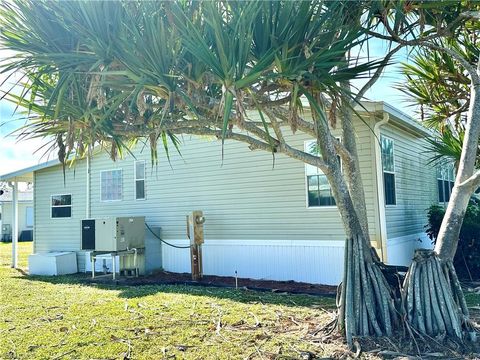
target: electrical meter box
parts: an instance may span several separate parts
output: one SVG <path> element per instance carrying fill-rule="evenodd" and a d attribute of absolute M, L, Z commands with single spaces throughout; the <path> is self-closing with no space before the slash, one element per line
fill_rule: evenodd
<path fill-rule="evenodd" d="M 90 250 L 111 252 L 120 251 L 136 248 L 145 248 L 145 217 L 110 217 L 112 218 L 93 219 L 82 220 L 82 250 Z"/>

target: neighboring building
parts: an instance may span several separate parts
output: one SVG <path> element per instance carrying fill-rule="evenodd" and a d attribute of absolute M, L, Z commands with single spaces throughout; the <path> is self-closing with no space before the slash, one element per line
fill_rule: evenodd
<path fill-rule="evenodd" d="M 112 216 L 145 216 L 149 225 L 161 226 L 163 239 L 176 245 L 188 245 L 185 227 L 185 216 L 195 210 L 203 210 L 205 217 L 205 242 L 203 250 L 203 269 L 205 274 L 246 277 L 337 284 L 341 279 L 343 268 L 344 229 L 324 175 L 315 168 L 279 154 L 273 165 L 271 153 L 249 150 L 246 144 L 226 140 L 222 162 L 220 142 L 191 136 L 184 136 L 185 141 L 181 148 L 181 156 L 171 151 L 171 164 L 166 160 L 151 168 L 149 148 L 139 144 L 125 159 L 114 162 L 104 153 L 95 154 L 89 161 L 78 161 L 74 169 L 66 169 L 65 180 L 61 164 L 55 161 L 0 177 L 4 181 L 15 178 L 31 178 L 34 183 L 35 222 L 34 241 L 35 252 L 58 251 L 76 251 L 80 271 L 85 271 L 85 252 L 80 250 L 81 239 L 80 220 L 87 218 L 98 218 Z M 366 103 L 369 113 L 355 121 L 362 177 L 364 182 L 371 239 L 381 258 L 392 264 L 408 264 L 415 248 L 431 246 L 424 230 L 427 208 L 439 200 L 437 169 L 428 164 L 429 156 L 424 147 L 429 132 L 411 118 L 383 102 Z M 164 270 L 176 272 L 190 272 L 190 255 L 188 250 L 173 248 L 163 244 L 161 260 Z M 299 133 L 286 135 L 287 142 L 309 150 L 312 139 Z"/>
<path fill-rule="evenodd" d="M 18 192 L 18 209 L 19 231 L 19 238 L 21 241 L 32 240 L 33 236 L 34 218 L 33 195 L 33 191 L 31 190 L 22 191 Z M 2 187 L 0 191 L 0 241 L 12 241 L 12 191 L 7 187 Z"/>

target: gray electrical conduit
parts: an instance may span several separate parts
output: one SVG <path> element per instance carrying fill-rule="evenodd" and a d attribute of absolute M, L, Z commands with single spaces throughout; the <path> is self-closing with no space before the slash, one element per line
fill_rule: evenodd
<path fill-rule="evenodd" d="M 160 238 L 151 228 L 146 222 L 145 224 L 146 226 L 149 231 L 159 240 L 169 246 L 174 247 L 172 248 L 186 249 L 190 249 L 191 247 L 191 245 L 187 246 L 182 246 L 174 245 Z"/>

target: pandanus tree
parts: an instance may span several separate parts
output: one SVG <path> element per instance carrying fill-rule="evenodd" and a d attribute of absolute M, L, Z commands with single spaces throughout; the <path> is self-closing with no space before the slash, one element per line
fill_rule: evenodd
<path fill-rule="evenodd" d="M 391 335 L 398 318 L 391 289 L 380 269 L 380 264 L 370 246 L 366 208 L 353 123 L 354 107 L 378 78 L 402 43 L 395 47 L 379 61 L 361 61 L 353 56 L 380 24 L 384 23 L 382 8 L 393 12 L 390 2 L 230 2 L 226 1 L 132 2 L 63 2 L 20 0 L 1 4 L 0 16 L 2 45 L 17 54 L 2 63 L 2 72 L 21 71 L 24 76 L 19 84 L 23 92 L 9 91 L 4 95 L 25 110 L 28 122 L 19 132 L 19 137 L 45 137 L 48 151 L 55 150 L 63 163 L 87 156 L 93 145 L 103 146 L 115 160 L 136 141 L 147 141 L 150 146 L 153 164 L 158 160 L 157 147 L 163 145 L 168 158 L 171 145 L 179 149 L 178 134 L 205 135 L 247 143 L 250 149 L 269 152 L 274 157 L 280 154 L 320 168 L 329 181 L 346 232 L 345 272 L 340 294 L 338 328 L 352 345 L 353 335 Z M 294 146 L 286 134 L 301 132 L 316 140 L 317 155 Z M 373 75 L 361 90 L 351 87 L 351 81 L 369 74 Z M 343 140 L 339 141 L 331 134 L 338 116 Z M 311 110 L 312 118 L 304 116 L 303 105 L 306 100 Z M 444 26 L 443 21 L 435 32 L 440 33 Z M 398 15 L 411 9 L 401 8 Z"/>
<path fill-rule="evenodd" d="M 421 106 L 423 122 L 440 133 L 439 139 L 429 139 L 430 148 L 438 152 L 432 156 L 434 161 L 446 155 L 456 162 L 457 172 L 449 203 L 437 239 L 434 251 L 418 251 L 406 276 L 402 291 L 405 314 L 409 323 L 421 333 L 435 336 L 447 334 L 460 339 L 467 335 L 473 340 L 477 338 L 469 318 L 469 314 L 463 293 L 453 265 L 453 261 L 465 212 L 471 195 L 480 184 L 480 172 L 477 167 L 480 130 L 480 65 L 476 43 L 479 33 L 479 7 L 475 2 L 430 3 L 431 12 L 423 13 L 420 3 L 410 2 L 406 4 L 383 6 L 377 16 L 381 25 L 381 31 L 377 30 L 370 35 L 404 46 L 414 46 L 418 52 L 412 63 L 404 66 L 407 81 L 406 92 Z"/>
<path fill-rule="evenodd" d="M 88 149 L 99 144 L 109 151 L 114 159 L 140 139 L 148 139 L 153 162 L 157 161 L 157 143 L 163 144 L 168 156 L 169 145 L 179 146 L 176 134 L 208 135 L 247 143 L 252 150 L 264 150 L 275 156 L 281 154 L 320 168 L 329 180 L 347 235 L 346 268 L 338 326 L 352 343 L 352 335 L 391 334 L 396 315 L 390 290 L 371 250 L 353 120 L 354 108 L 373 81 L 357 94 L 350 88 L 350 82 L 374 70 L 380 73 L 390 58 L 378 62 L 358 61 L 348 55 L 357 52 L 367 37 L 360 24 L 364 3 L 314 1 L 310 2 L 58 2 L 16 1 L 3 4 L 1 15 L 3 45 L 17 54 L 3 63 L 3 72 L 23 71 L 22 94 L 8 93 L 7 97 L 27 111 L 28 123 L 20 131 L 20 137 L 43 137 L 52 139 L 48 150 L 56 149 L 61 162 L 88 155 Z M 286 134 L 302 132 L 317 140 L 317 156 L 289 143 Z M 343 142 L 338 141 L 331 133 L 336 121 L 335 113 L 339 116 Z M 303 110 L 304 101 L 309 103 L 313 116 L 306 119 Z M 342 159 L 343 171 L 337 157 Z M 363 320 L 355 322 L 355 315 Z"/>
<path fill-rule="evenodd" d="M 461 63 L 449 54 L 438 49 L 423 48 L 418 50 L 409 63 L 403 64 L 402 71 L 407 81 L 401 89 L 410 99 L 413 105 L 417 106 L 422 122 L 437 133 L 436 137 L 429 140 L 429 149 L 432 154 L 432 162 L 444 160 L 452 162 L 458 168 L 462 151 L 463 140 L 466 128 L 468 111 L 470 104 L 470 88 L 471 80 L 469 75 Z M 473 23 L 456 37 L 447 39 L 438 40 L 434 43 L 440 47 L 447 47 L 455 51 L 473 66 L 477 63 L 480 49 L 477 45 L 480 27 L 477 23 Z M 480 153 L 477 149 L 476 168 L 480 168 Z"/>
<path fill-rule="evenodd" d="M 458 244 L 460 232 L 469 200 L 474 191 L 480 186 L 479 145 L 480 130 L 479 75 L 479 56 L 480 50 L 477 45 L 480 27 L 479 23 L 473 22 L 454 38 L 432 42 L 433 46 L 422 49 L 418 52 L 411 64 L 404 65 L 403 71 L 408 81 L 405 91 L 420 108 L 424 122 L 438 132 L 438 137 L 430 140 L 429 150 L 435 153 L 431 159 L 435 161 L 449 161 L 454 163 L 457 171 L 456 180 L 441 228 L 438 235 L 434 253 L 438 260 L 437 267 L 443 270 L 445 278 L 439 273 L 440 280 L 451 286 L 455 301 L 450 303 L 451 299 L 446 299 L 446 305 L 451 307 L 460 306 L 463 317 L 462 322 L 468 321 L 468 311 L 453 265 L 453 261 Z M 444 331 L 443 326 L 447 327 L 449 322 L 438 321 L 438 312 L 445 309 L 429 307 L 427 302 L 420 307 L 422 319 L 418 319 L 418 325 L 425 331 L 429 333 Z M 430 266 L 432 259 L 421 259 L 416 266 L 424 268 L 419 271 L 412 268 L 409 274 L 420 277 L 411 282 L 413 287 L 416 281 L 431 281 Z M 413 301 L 425 301 L 426 294 L 410 296 L 409 308 L 414 308 Z M 433 327 L 436 322 L 440 327 L 436 332 Z M 452 317 L 452 330 L 460 331 L 454 328 L 455 324 Z M 411 288 L 405 291 L 409 293 L 415 291 Z M 422 270 L 424 275 L 418 275 Z"/>

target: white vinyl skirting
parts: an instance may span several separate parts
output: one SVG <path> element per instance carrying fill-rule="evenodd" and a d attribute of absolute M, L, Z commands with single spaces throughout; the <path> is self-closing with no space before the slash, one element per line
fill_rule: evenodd
<path fill-rule="evenodd" d="M 234 276 L 236 270 L 238 277 L 245 278 L 276 280 L 290 280 L 320 284 L 336 285 L 341 281 L 343 269 L 344 241 L 308 241 L 266 240 L 207 240 L 203 246 L 203 271 L 205 275 Z M 162 244 L 162 262 L 164 270 L 174 272 L 190 272 L 190 253 L 188 249 L 178 249 Z M 172 245 L 188 245 L 188 240 L 168 240 Z"/>
<path fill-rule="evenodd" d="M 422 232 L 422 233 L 413 234 L 405 236 L 389 239 L 387 241 L 387 263 L 391 265 L 396 265 L 409 266 L 413 257 L 415 249 L 422 248 L 430 249 L 433 247 L 431 241 L 426 234 L 427 233 Z"/>

